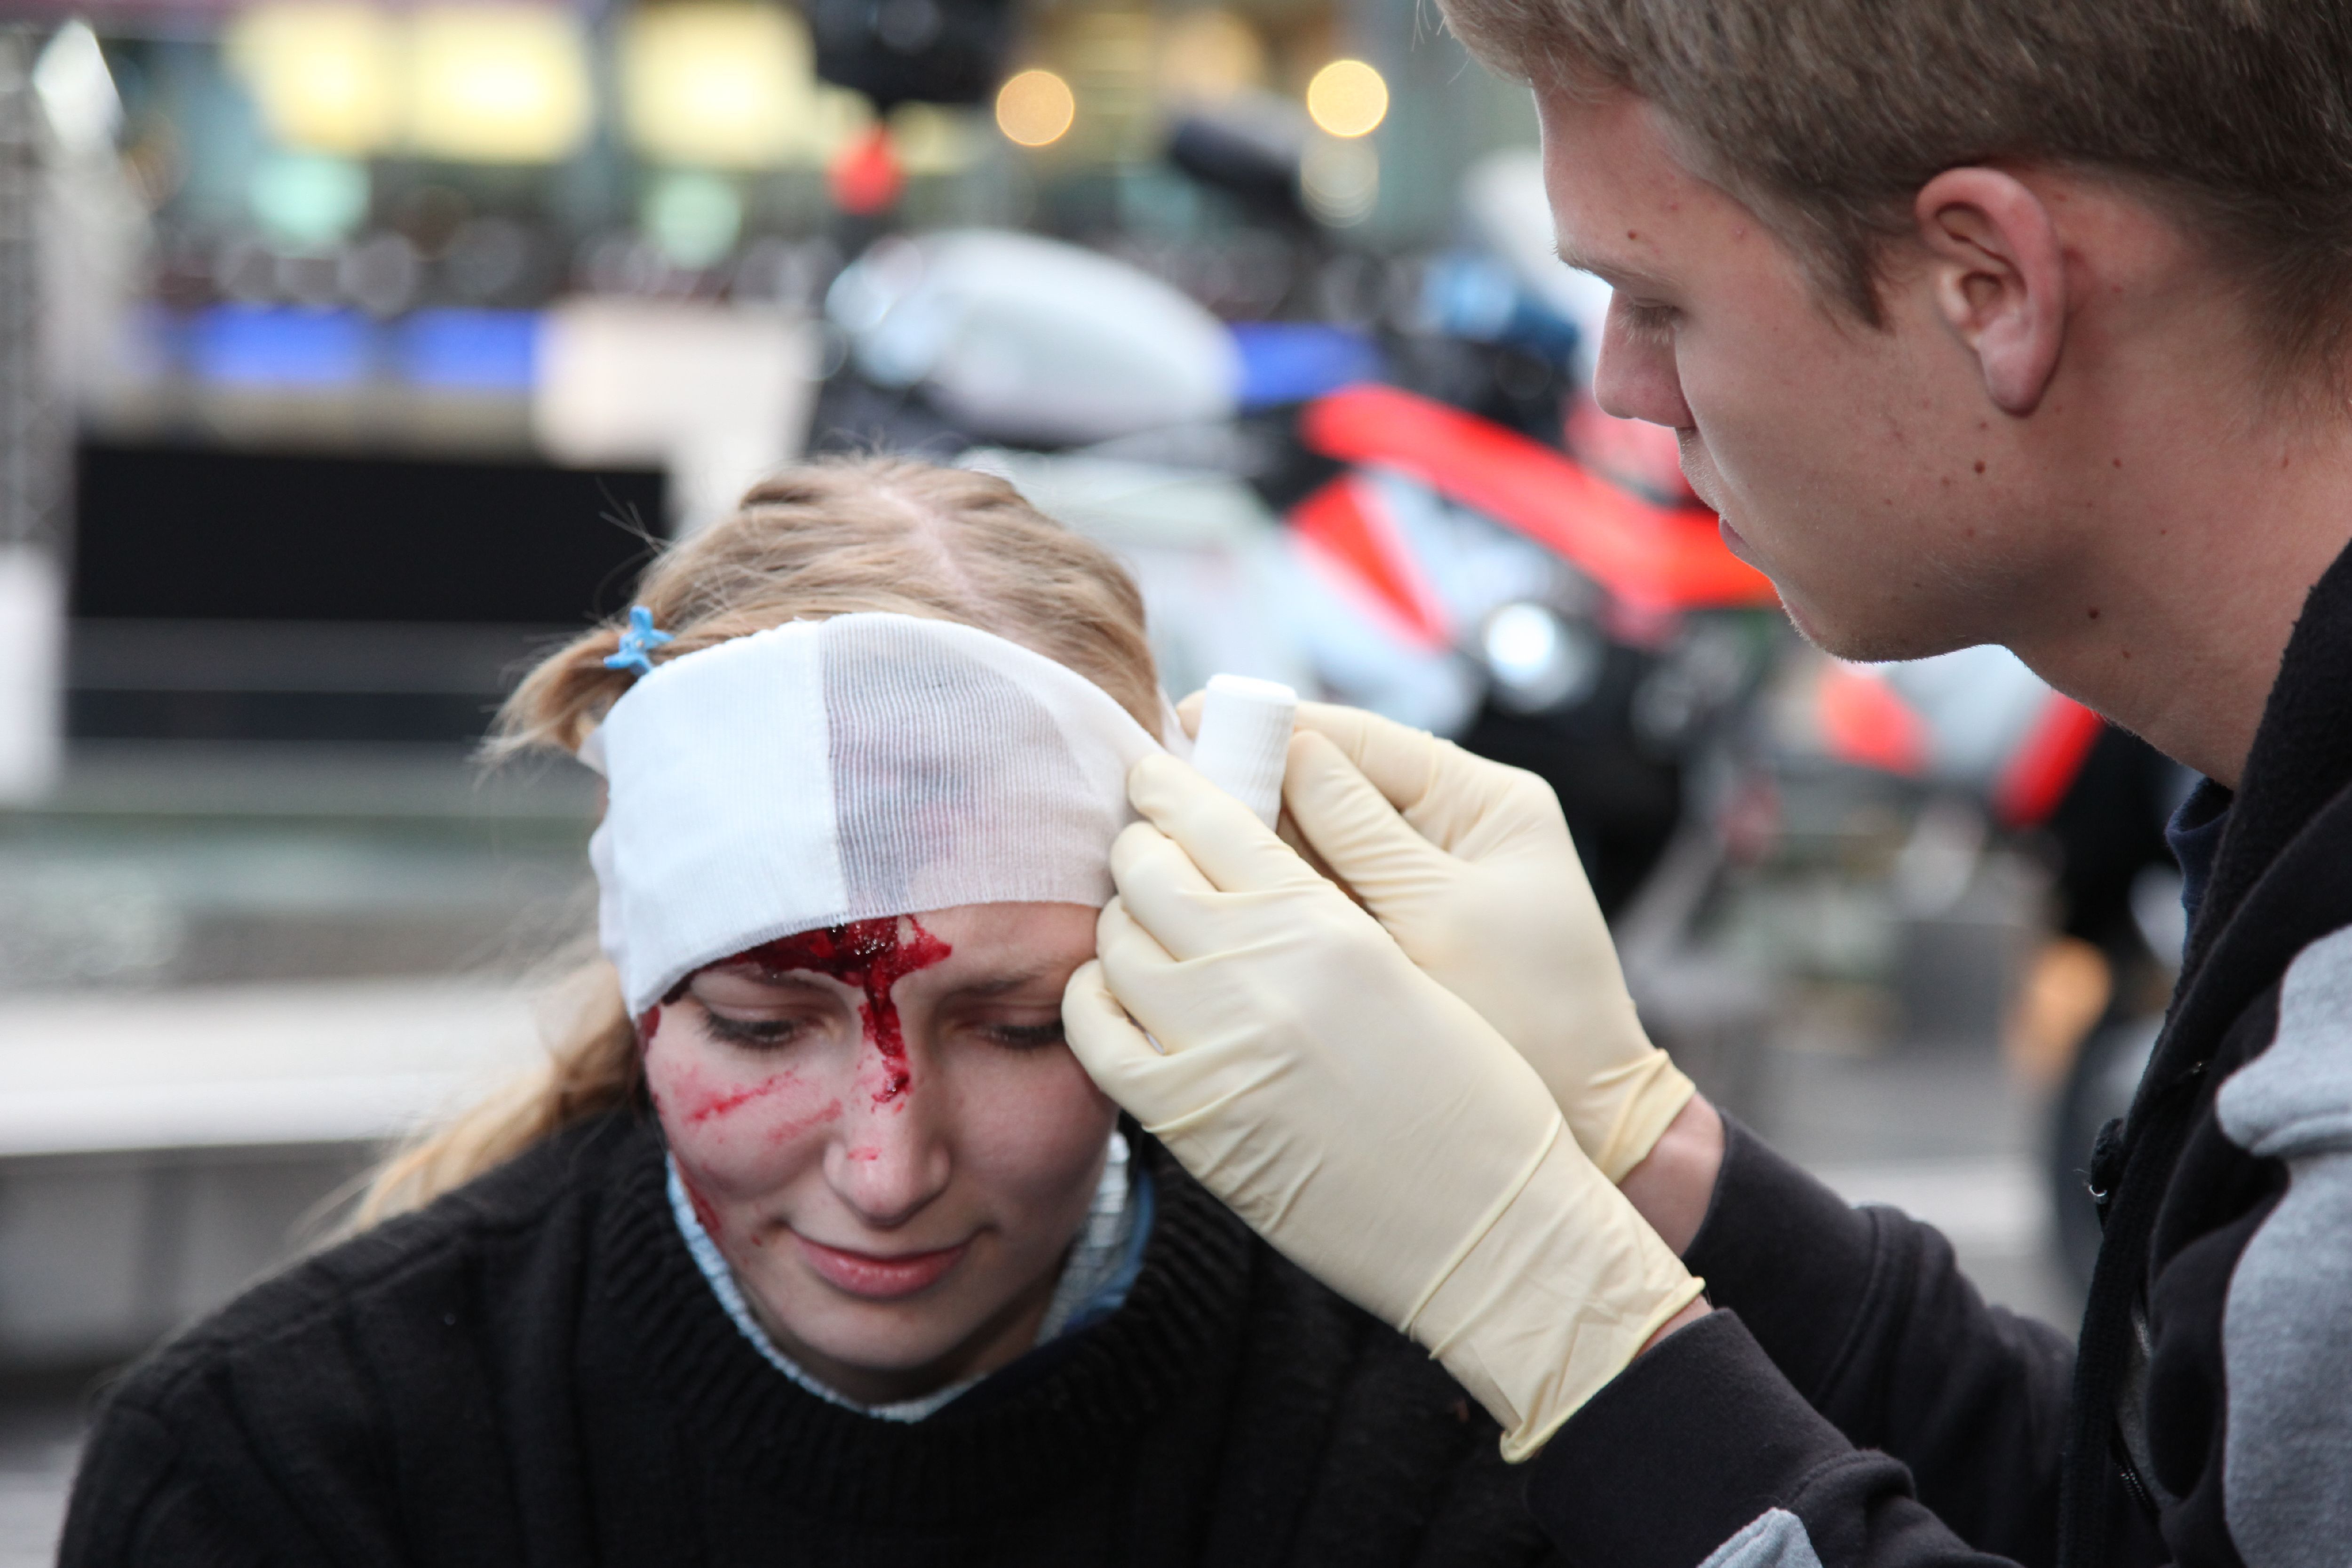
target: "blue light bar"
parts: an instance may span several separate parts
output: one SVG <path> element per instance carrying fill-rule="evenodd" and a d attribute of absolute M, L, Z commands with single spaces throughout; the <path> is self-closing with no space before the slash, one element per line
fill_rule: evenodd
<path fill-rule="evenodd" d="M 318 310 L 287 307 L 229 305 L 201 310 L 190 323 L 185 340 L 190 371 L 200 380 L 234 385 L 323 387 L 357 384 L 367 377 L 373 362 L 373 330 L 365 316 L 352 310 Z"/>
<path fill-rule="evenodd" d="M 534 311 L 440 309 L 417 311 L 396 327 L 395 362 L 400 376 L 414 384 L 456 390 L 528 393 L 535 382 L 542 316 Z"/>

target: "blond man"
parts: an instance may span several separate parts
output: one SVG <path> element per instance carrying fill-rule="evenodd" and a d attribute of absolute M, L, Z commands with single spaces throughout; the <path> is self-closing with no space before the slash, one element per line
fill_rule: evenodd
<path fill-rule="evenodd" d="M 1449 23 L 1485 60 L 1533 84 L 1561 255 L 1616 289 L 1595 384 L 1604 408 L 1671 426 L 1732 548 L 1769 574 L 1804 635 L 1845 658 L 1911 658 L 1989 641 L 2207 777 L 2172 826 L 2192 914 L 2183 979 L 2132 1113 L 2084 1153 L 2106 1238 L 2078 1343 L 1983 1303 L 1936 1233 L 1888 1211 L 1850 1209 L 1707 1105 L 1641 1034 L 1555 808 L 1525 779 L 1354 713 L 1310 710 L 1286 783 L 1291 814 L 1369 915 L 1175 763 L 1140 764 L 1099 952 L 1065 1002 L 1073 1039 L 1096 1079 L 1275 1245 L 1426 1344 L 1501 1422 L 1536 1515 L 1570 1561 L 1627 1568 L 1870 1568 L 1989 1562 L 2312 1568 L 2352 1561 L 2352 6 L 2344 0 L 1445 0 Z"/>

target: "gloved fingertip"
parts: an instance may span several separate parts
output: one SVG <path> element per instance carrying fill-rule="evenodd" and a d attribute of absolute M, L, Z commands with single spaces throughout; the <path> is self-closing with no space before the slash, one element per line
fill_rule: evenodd
<path fill-rule="evenodd" d="M 1150 1037 L 1136 1025 L 1112 992 L 1100 962 L 1091 960 L 1073 973 L 1062 996 L 1062 1016 L 1066 1038 L 1084 1068 L 1109 1093 L 1110 1086 L 1098 1080 L 1120 1060 L 1139 1051 L 1151 1053 Z"/>
<path fill-rule="evenodd" d="M 1349 737 L 1360 734 L 1376 717 L 1363 710 L 1343 705 L 1302 700 L 1297 706 L 1294 721 L 1295 730 L 1316 731 L 1346 744 Z"/>
<path fill-rule="evenodd" d="M 1123 900 L 1115 899 L 1106 906 L 1097 920 L 1096 963 L 1106 966 L 1105 984 L 1110 984 L 1109 968 L 1124 968 L 1145 963 L 1172 963 L 1176 962 L 1160 941 L 1130 912 Z"/>
<path fill-rule="evenodd" d="M 1300 830 L 1333 868 L 1347 875 L 1349 865 L 1374 852 L 1391 856 L 1402 848 L 1418 855 L 1427 848 L 1425 840 L 1404 820 L 1387 797 L 1339 746 L 1321 735 L 1302 732 L 1293 737 L 1285 780 L 1285 803 Z"/>
<path fill-rule="evenodd" d="M 1107 942 L 1115 940 L 1131 921 L 1121 897 L 1115 895 L 1098 910 L 1097 925 L 1097 957 L 1101 946 Z"/>
<path fill-rule="evenodd" d="M 1209 883 L 1176 841 L 1149 821 L 1129 825 L 1114 840 L 1108 863 L 1114 886 L 1122 892 L 1132 891 L 1141 882 L 1169 883 L 1192 890 L 1206 890 Z"/>
<path fill-rule="evenodd" d="M 1347 763 L 1345 752 L 1328 737 L 1316 730 L 1295 729 L 1288 743 L 1286 770 L 1296 770 L 1309 765 L 1320 771 L 1328 771 L 1336 764 Z"/>
<path fill-rule="evenodd" d="M 1201 717 L 1206 697 L 1206 690 L 1198 690 L 1187 696 L 1176 705 L 1176 711 L 1184 732 L 1188 735 L 1197 739 Z"/>
<path fill-rule="evenodd" d="M 1109 859 L 1115 881 L 1123 859 L 1129 860 L 1167 841 L 1167 836 L 1150 821 L 1130 822 L 1113 838 Z"/>
<path fill-rule="evenodd" d="M 1066 983 L 1063 1002 L 1066 1014 L 1071 1006 L 1097 1005 L 1102 997 L 1108 995 L 1108 985 L 1098 959 L 1089 959 L 1073 971 Z"/>
<path fill-rule="evenodd" d="M 1283 791 L 1286 806 L 1303 822 L 1320 809 L 1334 792 L 1346 790 L 1351 774 L 1360 784 L 1362 778 L 1339 746 L 1319 733 L 1299 730 L 1292 735 L 1286 755 Z"/>
<path fill-rule="evenodd" d="M 1191 789 L 1210 787 L 1190 765 L 1167 752 L 1152 752 L 1139 759 L 1128 773 L 1128 793 L 1131 805 L 1147 818 L 1157 822 L 1179 808 Z"/>
<path fill-rule="evenodd" d="M 1066 984 L 1063 1003 L 1066 1017 L 1072 1009 L 1089 1009 L 1096 1014 L 1118 1007 L 1099 959 L 1090 959 L 1075 970 Z"/>

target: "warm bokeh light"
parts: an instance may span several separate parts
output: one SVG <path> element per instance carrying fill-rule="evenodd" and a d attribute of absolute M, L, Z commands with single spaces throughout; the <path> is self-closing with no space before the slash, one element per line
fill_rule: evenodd
<path fill-rule="evenodd" d="M 534 5 L 433 6 L 417 12 L 411 27 L 410 144 L 423 155 L 459 161 L 526 163 L 558 161 L 576 150 L 590 133 L 593 110 L 585 37 L 579 19 L 568 10 Z"/>
<path fill-rule="evenodd" d="M 997 96 L 995 111 L 998 126 L 1008 139 L 1025 147 L 1043 147 L 1057 141 L 1069 131 L 1076 118 L 1076 102 L 1071 88 L 1059 75 L 1041 68 L 1020 71 L 1006 81 Z"/>
<path fill-rule="evenodd" d="M 1157 45 L 1154 68 L 1161 96 L 1174 102 L 1219 103 L 1265 83 L 1266 50 L 1259 33 L 1249 21 L 1229 10 L 1210 8 L 1181 12 L 1163 25 Z"/>
<path fill-rule="evenodd" d="M 1342 58 L 1326 65 L 1311 79 L 1305 98 L 1308 112 L 1317 126 L 1330 135 L 1352 139 L 1368 134 L 1381 124 L 1389 107 L 1389 93 L 1385 81 L 1374 68 L 1360 60 Z"/>
<path fill-rule="evenodd" d="M 401 128 L 402 51 L 397 22 L 384 11 L 366 5 L 324 4 L 261 5 L 236 16 L 226 29 L 225 52 L 232 68 L 251 94 L 264 123 L 273 137 L 293 149 L 359 155 L 378 151 L 397 140 Z"/>
<path fill-rule="evenodd" d="M 817 154 L 815 87 L 807 28 L 797 14 L 772 5 L 690 2 L 635 10 L 625 22 L 620 54 L 623 109 L 630 141 L 654 162 L 728 168 L 767 168 Z"/>
<path fill-rule="evenodd" d="M 893 109 L 888 119 L 890 136 L 897 158 L 908 174 L 933 176 L 959 174 L 969 168 L 978 156 L 982 136 L 979 117 L 965 109 L 908 102 Z"/>
<path fill-rule="evenodd" d="M 1300 187 L 1310 212 L 1322 222 L 1335 227 L 1351 226 L 1366 220 L 1378 205 L 1381 165 L 1373 146 L 1359 140 L 1319 137 L 1312 139 L 1301 160 Z"/>

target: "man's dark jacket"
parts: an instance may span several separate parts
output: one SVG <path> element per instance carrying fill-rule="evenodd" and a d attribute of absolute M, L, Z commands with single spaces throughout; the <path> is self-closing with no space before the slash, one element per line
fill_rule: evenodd
<path fill-rule="evenodd" d="M 1707 1219 L 1686 1256 L 1720 1310 L 1663 1341 L 1576 1416 L 1529 1468 L 1530 1503 L 1571 1561 L 1611 1568 L 1905 1568 L 1966 1563 L 2309 1568 L 2352 1563 L 2352 552 L 2314 588 L 2294 630 L 2234 801 L 2209 784 L 2196 805 L 2229 811 L 2169 1013 L 2129 1115 L 2088 1158 L 2105 1234 L 2079 1345 L 1984 1301 L 1956 1271 L 1950 1247 L 1935 1231 L 1885 1209 L 1852 1209 L 1735 1126 Z"/>

